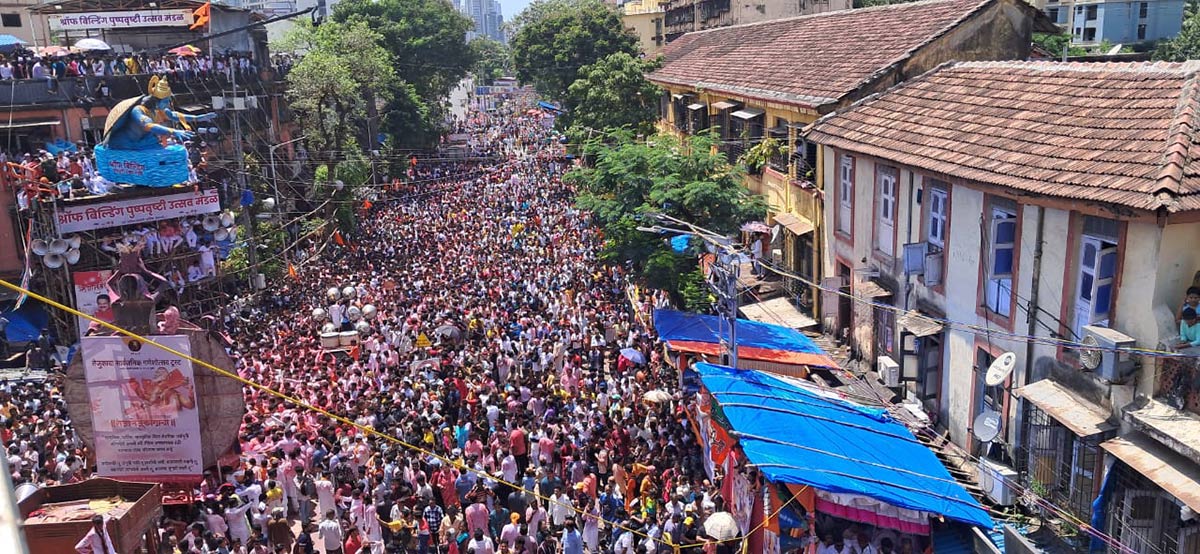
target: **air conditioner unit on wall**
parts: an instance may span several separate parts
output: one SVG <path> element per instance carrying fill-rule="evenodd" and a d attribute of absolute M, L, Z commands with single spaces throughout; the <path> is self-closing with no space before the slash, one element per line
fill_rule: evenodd
<path fill-rule="evenodd" d="M 1015 502 L 1018 495 L 1013 491 L 1019 474 L 1010 467 L 987 459 L 981 459 L 977 467 L 977 480 L 980 487 L 991 501 L 1000 506 L 1012 506 Z"/>
<path fill-rule="evenodd" d="M 1113 349 L 1129 349 L 1135 347 L 1136 340 L 1118 331 L 1105 327 L 1089 325 L 1083 327 L 1084 342 L 1089 343 L 1093 341 L 1100 350 L 1100 362 L 1093 368 L 1098 376 L 1108 382 L 1120 382 L 1130 375 L 1134 368 L 1134 360 L 1127 350 L 1118 352 Z"/>
<path fill-rule="evenodd" d="M 901 374 L 899 364 L 889 356 L 883 355 L 878 357 L 877 362 L 877 368 L 884 385 L 888 387 L 897 387 L 901 386 Z"/>

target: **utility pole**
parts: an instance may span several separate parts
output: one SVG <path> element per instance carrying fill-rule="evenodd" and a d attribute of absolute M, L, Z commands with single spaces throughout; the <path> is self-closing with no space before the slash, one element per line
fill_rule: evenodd
<path fill-rule="evenodd" d="M 738 351 L 737 328 L 739 299 L 738 280 L 740 273 L 740 253 L 728 238 L 685 221 L 662 214 L 657 214 L 658 219 L 685 226 L 686 229 L 675 228 L 656 225 L 649 227 L 637 227 L 639 231 L 659 233 L 668 232 L 683 234 L 697 238 L 709 245 L 717 257 L 710 266 L 708 284 L 717 298 L 717 311 L 729 329 L 728 341 L 723 337 L 720 329 L 717 336 L 725 345 L 728 356 L 726 365 L 737 370 L 738 365 Z"/>
<path fill-rule="evenodd" d="M 241 114 L 256 103 L 256 98 L 251 96 L 239 96 L 235 73 L 232 82 L 232 91 L 229 97 L 213 97 L 213 108 L 223 107 L 230 115 L 232 128 L 237 171 L 236 178 L 239 202 L 248 189 L 246 175 L 245 158 L 240 118 Z M 249 272 L 248 280 L 252 290 L 260 288 L 257 281 L 258 271 L 257 245 L 255 227 L 253 217 L 249 206 L 242 206 L 242 212 L 243 224 L 245 228 L 248 252 L 247 257 Z"/>

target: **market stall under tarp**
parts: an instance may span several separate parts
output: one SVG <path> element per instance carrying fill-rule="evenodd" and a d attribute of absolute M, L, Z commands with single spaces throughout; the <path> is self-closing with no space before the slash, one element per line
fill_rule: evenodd
<path fill-rule="evenodd" d="M 805 377 L 803 372 L 786 371 L 787 367 L 815 366 L 837 368 L 837 363 L 809 338 L 794 329 L 777 325 L 739 319 L 737 331 L 739 366 L 744 369 L 758 369 L 784 373 L 792 376 Z M 669 349 L 681 352 L 711 356 L 719 356 L 723 350 L 721 339 L 728 334 L 727 324 L 719 317 L 657 308 L 654 312 L 654 327 L 660 338 Z"/>
<path fill-rule="evenodd" d="M 767 481 L 792 485 L 807 485 L 817 490 L 816 511 L 912 533 L 928 532 L 928 518 L 940 516 L 966 524 L 991 528 L 994 524 L 984 508 L 957 483 L 933 453 L 882 409 L 864 407 L 762 372 L 698 363 L 694 365 L 705 390 L 711 395 L 734 440 L 749 464 L 758 469 Z"/>

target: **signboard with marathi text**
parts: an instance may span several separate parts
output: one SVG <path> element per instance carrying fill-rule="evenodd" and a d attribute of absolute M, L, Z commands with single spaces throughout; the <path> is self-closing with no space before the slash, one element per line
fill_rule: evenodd
<path fill-rule="evenodd" d="M 214 189 L 195 192 L 186 192 L 162 196 L 113 201 L 105 203 L 59 207 L 56 216 L 57 233 L 62 234 L 157 221 L 165 219 L 194 216 L 220 212 L 220 202 L 218 192 Z"/>
<path fill-rule="evenodd" d="M 109 323 L 113 322 L 112 302 L 107 285 L 108 280 L 112 274 L 112 270 L 102 270 L 98 271 L 84 271 L 72 272 L 75 296 L 75 308 L 87 314 Z M 84 336 L 91 325 L 92 321 L 81 316 L 77 318 L 80 337 Z"/>
<path fill-rule="evenodd" d="M 190 26 L 194 21 L 192 9 L 173 9 L 165 10 L 149 9 L 143 10 L 74 13 L 52 14 L 47 16 L 48 24 L 51 31 L 68 31 L 102 29 L 121 29 L 141 27 L 176 26 Z"/>
<path fill-rule="evenodd" d="M 100 476 L 140 481 L 167 482 L 196 480 L 202 475 L 203 461 L 200 428 L 192 366 L 188 359 L 134 339 L 116 336 L 82 337 L 81 346 L 85 377 L 91 404 L 97 472 Z M 155 341 L 184 354 L 191 355 L 187 336 L 154 336 Z"/>

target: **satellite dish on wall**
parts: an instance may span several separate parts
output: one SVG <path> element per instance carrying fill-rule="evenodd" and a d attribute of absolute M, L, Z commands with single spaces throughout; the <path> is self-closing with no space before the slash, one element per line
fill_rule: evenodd
<path fill-rule="evenodd" d="M 995 439 L 999 434 L 1001 429 L 1001 421 L 1000 414 L 990 409 L 985 408 L 983 412 L 976 416 L 973 423 L 973 433 L 976 438 L 982 442 L 989 443 Z"/>
<path fill-rule="evenodd" d="M 1015 368 L 1017 360 L 1016 354 L 1012 352 L 1005 352 L 993 361 L 988 368 L 985 375 L 985 382 L 987 386 L 992 387 L 1001 385 L 1009 376 Z"/>
<path fill-rule="evenodd" d="M 1081 341 L 1082 346 L 1079 349 L 1079 356 L 1081 364 L 1086 368 L 1090 370 L 1095 370 L 1101 364 L 1103 355 L 1101 350 L 1098 349 L 1099 344 L 1096 338 L 1088 333 Z"/>

